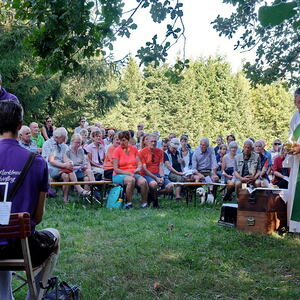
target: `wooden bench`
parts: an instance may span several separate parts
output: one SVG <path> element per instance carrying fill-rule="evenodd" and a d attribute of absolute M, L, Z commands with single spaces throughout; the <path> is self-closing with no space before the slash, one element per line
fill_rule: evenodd
<path fill-rule="evenodd" d="M 95 196 L 94 198 L 95 188 L 97 186 L 102 186 L 106 187 L 108 185 L 116 185 L 111 181 L 106 180 L 103 180 L 99 181 L 89 181 L 63 182 L 62 181 L 58 182 L 50 182 L 50 185 L 54 187 L 57 186 L 62 186 L 67 185 L 71 186 L 76 185 L 89 185 L 91 190 L 91 195 L 92 196 L 84 198 L 90 203 L 91 203 L 94 201 L 100 204 L 102 204 Z"/>

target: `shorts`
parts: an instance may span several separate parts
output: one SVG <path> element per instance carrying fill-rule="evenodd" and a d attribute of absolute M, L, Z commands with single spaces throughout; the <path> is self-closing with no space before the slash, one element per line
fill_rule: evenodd
<path fill-rule="evenodd" d="M 197 171 L 200 173 L 205 177 L 209 176 L 210 178 L 211 174 L 211 170 L 209 169 L 204 169 Z"/>
<path fill-rule="evenodd" d="M 76 177 L 78 181 L 84 181 L 84 171 L 81 169 L 77 169 L 75 172 Z"/>
<path fill-rule="evenodd" d="M 127 176 L 131 176 L 130 175 L 120 174 L 116 174 L 112 176 L 112 179 L 113 183 L 116 183 L 120 185 L 124 185 L 124 180 Z M 142 176 L 139 174 L 135 174 L 134 176 L 136 180 Z"/>
<path fill-rule="evenodd" d="M 49 166 L 49 174 L 52 179 L 60 179 L 61 177 L 61 169 L 53 166 Z"/>
<path fill-rule="evenodd" d="M 113 173 L 113 169 L 108 169 L 110 170 L 104 170 L 104 178 L 107 179 L 112 180 Z"/>
<path fill-rule="evenodd" d="M 185 182 L 186 180 L 184 176 L 179 175 L 172 173 L 170 173 L 168 177 L 169 177 L 170 181 L 175 182 Z"/>
<path fill-rule="evenodd" d="M 51 232 L 46 230 L 36 231 L 28 238 L 29 247 L 33 267 L 39 266 L 54 252 L 56 244 L 56 238 Z M 22 257 L 22 249 L 20 240 L 9 240 L 7 245 L 0 246 L 0 259 L 13 258 L 17 259 Z"/>
<path fill-rule="evenodd" d="M 168 177 L 169 176 L 164 176 L 164 178 L 163 187 L 164 187 L 170 183 L 171 182 Z M 149 176 L 144 176 L 144 177 L 146 180 L 148 184 L 148 186 L 150 182 L 155 181 L 154 179 Z M 162 177 L 158 174 L 154 174 L 155 176 L 160 178 Z"/>

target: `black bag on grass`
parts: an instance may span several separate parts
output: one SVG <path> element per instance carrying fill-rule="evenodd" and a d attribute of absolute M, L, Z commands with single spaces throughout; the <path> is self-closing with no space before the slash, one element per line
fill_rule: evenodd
<path fill-rule="evenodd" d="M 75 285 L 70 285 L 64 281 L 63 281 L 58 284 L 57 281 L 57 277 L 53 277 L 48 280 L 48 285 L 44 288 L 47 289 L 47 293 L 44 295 L 43 300 L 79 300 L 79 288 Z"/>

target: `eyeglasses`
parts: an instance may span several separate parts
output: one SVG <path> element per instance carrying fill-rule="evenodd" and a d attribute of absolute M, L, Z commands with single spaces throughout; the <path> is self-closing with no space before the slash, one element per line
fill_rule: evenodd
<path fill-rule="evenodd" d="M 274 145 L 281 145 L 281 143 L 274 143 Z"/>

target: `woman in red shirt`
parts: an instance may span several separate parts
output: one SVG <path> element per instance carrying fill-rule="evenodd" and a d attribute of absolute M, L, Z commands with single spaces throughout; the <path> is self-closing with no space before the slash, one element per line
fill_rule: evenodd
<path fill-rule="evenodd" d="M 132 208 L 132 199 L 133 191 L 136 185 L 140 188 L 141 192 L 142 202 L 142 208 L 147 208 L 148 187 L 147 183 L 144 177 L 139 174 L 141 170 L 142 166 L 141 162 L 138 155 L 138 151 L 136 147 L 129 144 L 130 136 L 129 131 L 121 131 L 118 135 L 120 141 L 120 145 L 114 151 L 112 157 L 114 170 L 112 180 L 115 183 L 122 185 L 126 185 L 126 203 L 125 208 Z"/>
<path fill-rule="evenodd" d="M 112 157 L 114 150 L 120 145 L 120 141 L 118 135 L 119 134 L 114 134 L 110 136 L 110 138 L 112 141 L 112 143 L 108 148 L 105 155 L 104 164 L 103 166 L 104 170 L 104 179 L 111 180 L 112 180 L 113 170 L 114 172 Z"/>

